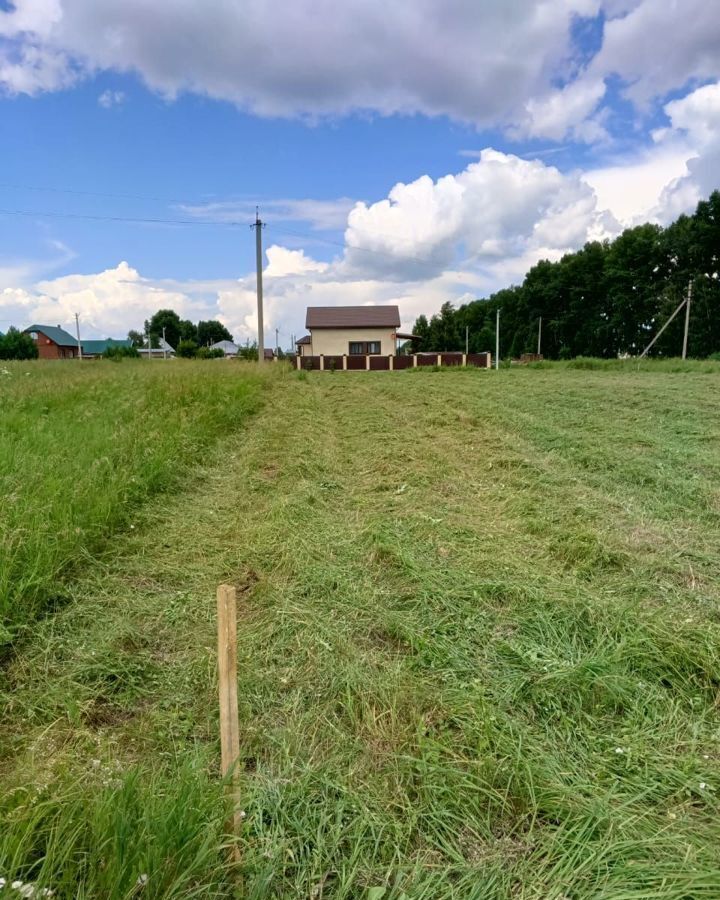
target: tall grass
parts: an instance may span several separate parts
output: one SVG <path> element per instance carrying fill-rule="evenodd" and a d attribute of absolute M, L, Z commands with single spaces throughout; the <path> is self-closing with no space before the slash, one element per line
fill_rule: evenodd
<path fill-rule="evenodd" d="M 63 601 L 62 577 L 92 555 L 115 529 L 131 525 L 136 507 L 149 498 L 180 486 L 188 466 L 222 435 L 236 431 L 258 404 L 260 386 L 258 378 L 239 366 L 216 364 L 201 366 L 176 361 L 171 363 L 91 363 L 79 365 L 41 362 L 4 364 L 0 381 L 0 647 L 11 642 L 48 607 Z"/>
<path fill-rule="evenodd" d="M 556 367 L 499 372 L 291 374 L 271 392 L 254 428 L 235 436 L 199 486 L 144 507 L 99 568 L 86 568 L 72 586 L 76 602 L 41 622 L 0 683 L 0 793 L 6 829 L 0 840 L 0 873 L 59 890 L 56 897 L 173 895 L 233 893 L 236 875 L 224 865 L 220 786 L 205 774 L 218 766 L 214 588 L 220 580 L 236 584 L 239 596 L 239 679 L 243 823 L 239 897 L 351 900 L 713 900 L 720 895 L 720 719 L 716 702 L 720 683 L 720 540 L 717 378 L 698 372 L 576 370 Z"/>

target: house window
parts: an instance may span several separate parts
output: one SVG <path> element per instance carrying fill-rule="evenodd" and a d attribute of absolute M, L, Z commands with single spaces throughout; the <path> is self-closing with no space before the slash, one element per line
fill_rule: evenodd
<path fill-rule="evenodd" d="M 349 342 L 349 355 L 381 354 L 381 341 L 371 341 L 369 342 Z"/>

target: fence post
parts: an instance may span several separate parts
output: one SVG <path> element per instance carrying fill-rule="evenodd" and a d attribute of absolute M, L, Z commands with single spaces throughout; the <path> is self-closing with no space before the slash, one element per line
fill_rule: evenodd
<path fill-rule="evenodd" d="M 297 362 L 297 363 L 296 367 L 298 371 L 301 370 L 301 361 L 302 357 L 299 353 L 296 358 Z"/>
<path fill-rule="evenodd" d="M 347 371 L 347 355 L 345 354 L 343 354 L 343 371 Z"/>
<path fill-rule="evenodd" d="M 487 352 L 486 357 L 486 368 L 492 368 L 492 354 Z"/>
<path fill-rule="evenodd" d="M 463 367 L 467 367 L 467 354 L 463 353 L 462 358 L 462 365 Z"/>
<path fill-rule="evenodd" d="M 370 355 L 368 354 L 366 354 L 366 370 L 370 371 Z"/>
<path fill-rule="evenodd" d="M 242 818 L 239 806 L 239 733 L 237 675 L 237 627 L 236 592 L 233 586 L 223 584 L 217 587 L 218 636 L 218 663 L 221 749 L 221 772 L 224 779 L 231 773 L 230 791 L 232 806 L 232 830 L 235 837 L 239 838 Z M 235 843 L 232 854 L 234 862 L 239 862 L 240 856 L 239 846 Z"/>
<path fill-rule="evenodd" d="M 437 355 L 436 365 L 441 366 L 442 362 L 442 356 L 439 352 Z"/>
<path fill-rule="evenodd" d="M 417 367 L 417 354 L 413 354 L 413 367 Z"/>
<path fill-rule="evenodd" d="M 320 363 L 319 365 L 320 371 L 324 371 L 324 354 L 320 354 Z"/>
<path fill-rule="evenodd" d="M 394 371 L 394 359 L 393 355 L 389 355 L 388 360 L 389 358 L 389 369 L 390 371 Z"/>

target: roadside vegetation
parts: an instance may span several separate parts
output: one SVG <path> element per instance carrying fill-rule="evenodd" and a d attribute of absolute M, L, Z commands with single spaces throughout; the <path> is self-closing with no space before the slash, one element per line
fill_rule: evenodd
<path fill-rule="evenodd" d="M 0 378 L 0 655 L 39 615 L 65 601 L 64 576 L 81 567 L 115 530 L 132 525 L 138 505 L 152 496 L 181 487 L 187 468 L 220 437 L 244 427 L 247 414 L 257 408 L 261 384 L 257 375 L 238 366 L 219 366 L 205 373 L 183 363 L 145 364 L 128 361 L 118 365 L 91 362 L 77 366 L 58 363 L 5 363 Z"/>
<path fill-rule="evenodd" d="M 67 583 L 67 604 L 38 623 L 0 682 L 0 876 L 59 897 L 217 897 L 400 900 L 506 900 L 685 900 L 720 896 L 720 720 L 716 703 L 720 681 L 720 455 L 719 367 L 685 363 L 681 372 L 650 363 L 645 368 L 561 367 L 383 373 L 294 373 L 278 368 L 249 427 L 224 431 L 224 440 L 196 458 L 195 477 L 134 513 L 132 524 Z M 238 587 L 243 828 L 240 867 L 230 869 L 221 790 L 215 670 L 215 586 L 224 580 Z M 213 379 L 215 366 L 187 366 L 177 377 Z"/>

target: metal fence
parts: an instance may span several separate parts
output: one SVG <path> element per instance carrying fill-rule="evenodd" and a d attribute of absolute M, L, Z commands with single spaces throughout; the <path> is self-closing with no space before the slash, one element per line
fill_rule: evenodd
<path fill-rule="evenodd" d="M 296 356 L 296 366 L 298 370 L 339 371 L 392 371 L 418 367 L 448 366 L 492 368 L 491 352 L 466 354 L 458 352 L 445 352 L 443 353 L 421 353 L 409 355 L 386 356 L 382 355 L 340 355 Z"/>

